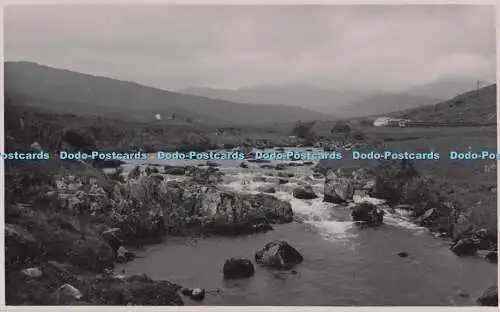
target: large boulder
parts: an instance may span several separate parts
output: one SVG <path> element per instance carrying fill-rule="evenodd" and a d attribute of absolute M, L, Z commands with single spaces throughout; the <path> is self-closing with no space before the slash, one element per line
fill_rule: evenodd
<path fill-rule="evenodd" d="M 263 249 L 259 251 L 255 254 L 255 262 L 258 264 L 278 269 L 288 269 L 299 263 L 303 262 L 303 256 L 294 248 L 285 241 L 275 241 L 269 243 L 265 245 Z"/>
<path fill-rule="evenodd" d="M 318 197 L 314 192 L 314 191 L 310 185 L 307 185 L 303 187 L 298 187 L 293 190 L 293 195 L 295 198 L 302 199 L 314 199 Z"/>
<path fill-rule="evenodd" d="M 497 286 L 491 286 L 477 299 L 477 303 L 484 306 L 498 306 L 498 291 Z"/>
<path fill-rule="evenodd" d="M 334 171 L 329 171 L 326 176 L 325 180 L 324 189 L 324 201 L 339 204 L 344 203 L 349 200 L 353 199 L 354 189 L 350 181 L 346 178 L 340 177 L 333 172 Z"/>
<path fill-rule="evenodd" d="M 375 205 L 368 202 L 364 202 L 356 205 L 352 210 L 351 214 L 353 221 L 364 222 L 370 224 L 381 224 L 383 221 L 384 212 Z"/>
<path fill-rule="evenodd" d="M 246 259 L 238 259 L 233 258 L 226 260 L 226 261 L 223 267 L 223 274 L 225 279 L 243 278 L 247 278 L 253 276 L 255 272 L 254 266 L 250 260 Z"/>

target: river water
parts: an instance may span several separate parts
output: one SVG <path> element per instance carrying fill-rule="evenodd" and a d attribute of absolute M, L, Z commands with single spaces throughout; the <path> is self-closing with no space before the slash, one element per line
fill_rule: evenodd
<path fill-rule="evenodd" d="M 349 209 L 331 204 L 322 202 L 323 179 L 313 179 L 310 166 L 287 168 L 296 175 L 289 183 L 275 186 L 277 190 L 276 196 L 291 203 L 294 213 L 302 217 L 306 222 L 273 226 L 274 230 L 267 233 L 234 238 L 218 237 L 197 239 L 181 237 L 168 237 L 164 243 L 146 247 L 137 251 L 139 257 L 134 261 L 117 266 L 118 271 L 124 270 L 127 274 L 144 273 L 156 279 L 167 279 L 187 287 L 199 287 L 210 290 L 203 302 L 197 303 L 185 297 L 185 305 L 293 305 L 342 306 L 378 306 L 382 305 L 399 306 L 471 306 L 487 287 L 497 283 L 497 265 L 474 257 L 460 258 L 449 251 L 449 241 L 436 238 L 425 229 L 414 225 L 398 215 L 386 214 L 383 226 L 371 228 L 358 228 L 351 222 Z M 225 260 L 232 257 L 243 257 L 253 260 L 254 254 L 267 243 L 276 239 L 285 240 L 301 252 L 305 260 L 292 271 L 276 271 L 255 265 L 256 271 L 254 276 L 247 279 L 223 280 L 222 269 Z M 277 171 L 261 169 L 255 165 L 245 170 L 234 165 L 240 163 L 227 161 L 221 170 L 226 173 L 225 186 L 239 191 L 256 192 L 257 187 L 266 182 L 252 182 L 252 176 L 276 175 Z M 304 182 L 306 176 L 320 198 L 312 200 L 298 200 L 291 195 L 293 188 Z M 184 161 L 155 161 L 162 164 L 180 164 Z M 369 200 L 378 201 L 372 198 L 355 196 L 355 201 Z M 398 257 L 399 252 L 406 252 L 410 255 L 405 258 Z"/>

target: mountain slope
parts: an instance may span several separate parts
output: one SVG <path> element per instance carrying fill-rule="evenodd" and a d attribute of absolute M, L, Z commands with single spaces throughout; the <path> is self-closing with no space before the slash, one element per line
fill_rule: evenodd
<path fill-rule="evenodd" d="M 264 106 L 245 104 L 238 104 L 227 101 L 218 100 L 166 91 L 130 82 L 78 73 L 66 70 L 58 69 L 29 62 L 6 62 L 5 67 L 5 87 L 6 93 L 13 97 L 21 97 L 24 105 L 33 105 L 60 111 L 67 111 L 82 114 L 118 114 L 124 118 L 136 119 L 151 118 L 157 113 L 168 115 L 174 113 L 185 117 L 203 121 L 248 124 L 255 123 L 286 122 L 299 120 L 330 119 L 334 116 L 325 116 L 318 112 L 301 108 L 275 105 Z"/>
<path fill-rule="evenodd" d="M 437 103 L 441 101 L 440 99 L 436 99 L 424 96 L 404 94 L 391 94 L 389 95 L 381 95 L 372 97 L 368 99 L 336 108 L 335 114 L 347 118 L 352 118 L 376 115 L 385 115 L 392 112 L 404 110 L 426 105 Z"/>
<path fill-rule="evenodd" d="M 388 116 L 411 119 L 420 121 L 449 122 L 464 122 L 485 123 L 496 122 L 496 115 L 497 111 L 496 102 L 496 84 L 494 84 L 480 89 L 467 92 L 459 95 L 449 100 L 437 104 L 393 113 Z"/>
<path fill-rule="evenodd" d="M 444 101 L 456 96 L 457 94 L 461 94 L 477 88 L 477 80 L 470 78 L 456 78 L 454 79 L 443 79 L 424 85 L 417 87 L 411 88 L 404 93 L 415 95 L 425 96 L 442 99 Z M 480 80 L 480 88 L 491 84 Z"/>

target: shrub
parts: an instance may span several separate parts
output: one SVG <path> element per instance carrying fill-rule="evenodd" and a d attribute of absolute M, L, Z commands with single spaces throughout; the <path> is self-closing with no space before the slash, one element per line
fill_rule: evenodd
<path fill-rule="evenodd" d="M 335 123 L 331 130 L 331 133 L 348 133 L 351 131 L 350 127 L 347 123 L 343 121 L 338 121 L 340 122 Z"/>
<path fill-rule="evenodd" d="M 292 135 L 296 136 L 300 138 L 308 140 L 312 140 L 314 137 L 314 133 L 313 129 L 312 129 L 316 122 L 317 121 L 313 121 L 311 122 L 307 122 L 305 123 L 299 122 L 292 131 Z"/>
<path fill-rule="evenodd" d="M 364 136 L 365 137 L 363 132 L 359 130 L 352 133 L 352 137 L 356 140 L 364 140 Z"/>
<path fill-rule="evenodd" d="M 405 185 L 412 179 L 419 176 L 417 171 L 410 162 L 406 161 L 396 162 L 398 161 L 383 161 L 374 169 L 375 177 L 376 175 L 374 191 L 372 190 L 373 196 L 388 200 L 390 204 L 398 204 L 402 198 Z"/>

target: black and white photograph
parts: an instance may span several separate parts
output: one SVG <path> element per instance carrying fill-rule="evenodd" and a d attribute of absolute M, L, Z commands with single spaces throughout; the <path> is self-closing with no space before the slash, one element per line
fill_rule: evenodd
<path fill-rule="evenodd" d="M 5 305 L 10 306 L 302 306 L 342 307 L 373 306 L 498 306 L 497 227 L 497 111 L 495 5 L 477 4 L 303 5 L 137 4 L 98 4 L 8 5 L 3 8 L 4 129 L 2 159 L 4 166 Z"/>

